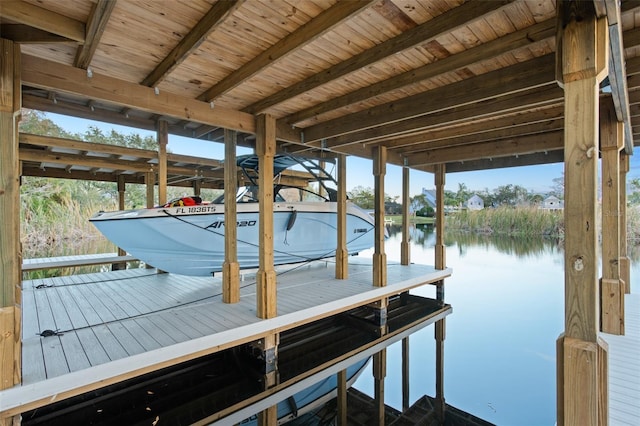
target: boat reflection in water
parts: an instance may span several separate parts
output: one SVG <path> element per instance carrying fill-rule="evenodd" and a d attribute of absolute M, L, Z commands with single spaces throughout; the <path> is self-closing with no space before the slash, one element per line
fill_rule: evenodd
<path fill-rule="evenodd" d="M 186 197 L 155 208 L 96 213 L 90 220 L 112 243 L 148 264 L 167 272 L 185 275 L 209 276 L 221 270 L 225 259 L 224 199 L 220 198 L 210 203 L 203 203 L 196 197 Z M 337 243 L 337 185 L 335 179 L 314 161 L 283 154 L 274 157 L 274 187 L 273 224 L 274 264 L 278 265 L 310 261 L 334 256 Z M 237 162 L 251 184 L 238 190 L 237 198 L 237 256 L 241 269 L 258 267 L 259 208 L 257 179 L 258 157 L 254 155 L 239 156 Z M 351 256 L 374 246 L 373 218 L 355 204 L 347 202 L 346 215 L 347 250 Z M 281 175 L 284 170 L 296 167 L 308 173 L 297 180 L 305 185 L 300 187 L 286 182 Z"/>

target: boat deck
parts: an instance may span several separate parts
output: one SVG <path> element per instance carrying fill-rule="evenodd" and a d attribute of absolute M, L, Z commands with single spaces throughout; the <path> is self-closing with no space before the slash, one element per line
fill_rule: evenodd
<path fill-rule="evenodd" d="M 625 335 L 621 336 L 606 334 L 600 334 L 608 344 L 609 376 L 609 425 L 637 425 L 640 418 L 640 294 L 625 294 Z"/>
<path fill-rule="evenodd" d="M 335 280 L 333 263 L 323 261 L 295 268 L 278 269 L 278 317 L 262 320 L 256 317 L 255 283 L 251 274 L 245 274 L 241 283 L 241 301 L 236 304 L 224 304 L 221 300 L 221 277 L 189 277 L 171 274 L 156 274 L 154 270 L 136 269 L 24 281 L 23 289 L 23 385 L 0 392 L 3 402 L 3 413 L 15 413 L 44 404 L 50 398 L 71 396 L 184 361 L 256 340 L 270 333 L 279 332 L 364 305 L 381 298 L 444 279 L 452 273 L 450 269 L 438 270 L 426 265 L 388 265 L 388 287 L 372 287 L 371 259 L 352 258 L 349 265 L 349 279 Z"/>

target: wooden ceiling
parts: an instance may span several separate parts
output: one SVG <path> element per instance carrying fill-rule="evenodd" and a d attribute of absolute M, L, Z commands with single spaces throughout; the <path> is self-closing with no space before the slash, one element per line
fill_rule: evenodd
<path fill-rule="evenodd" d="M 371 158 L 373 146 L 386 145 L 390 163 L 428 171 L 437 163 L 447 163 L 447 172 L 563 161 L 563 92 L 555 80 L 556 1 L 548 0 L 392 0 L 370 1 L 300 0 L 152 0 L 1 0 L 0 5 L 0 36 L 22 44 L 23 107 L 154 130 L 158 120 L 167 120 L 171 134 L 222 142 L 223 128 L 237 129 L 241 146 L 253 145 L 256 114 L 267 113 L 277 118 L 277 137 L 282 151 L 312 154 L 337 152 Z M 607 15 L 611 42 L 610 84 L 620 117 L 635 145 L 640 139 L 640 1 L 594 0 L 599 15 Z"/>

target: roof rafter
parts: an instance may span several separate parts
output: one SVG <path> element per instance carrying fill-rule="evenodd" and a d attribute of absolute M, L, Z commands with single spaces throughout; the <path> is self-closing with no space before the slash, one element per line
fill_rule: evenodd
<path fill-rule="evenodd" d="M 477 20 L 500 9 L 514 0 L 502 0 L 500 1 L 471 1 L 442 14 L 438 18 L 411 29 L 353 57 L 347 61 L 342 62 L 278 92 L 245 108 L 247 112 L 256 113 L 261 112 L 269 108 L 355 71 L 419 44 L 423 44 L 439 36 L 469 23 L 470 17 Z"/>
<path fill-rule="evenodd" d="M 236 70 L 221 81 L 200 95 L 197 99 L 209 102 L 234 88 L 283 57 L 312 42 L 355 14 L 360 12 L 373 4 L 373 0 L 338 2 L 298 29 L 280 40 L 269 48 L 263 51 L 257 56 L 240 68 Z"/>
<path fill-rule="evenodd" d="M 86 29 L 86 36 L 84 44 L 79 46 L 76 52 L 76 56 L 74 62 L 74 66 L 84 69 L 87 69 L 92 59 L 112 12 L 117 0 L 98 0 L 92 7 L 91 13 L 89 17 Z"/>
<path fill-rule="evenodd" d="M 301 121 L 326 112 L 362 101 L 405 86 L 462 68 L 477 62 L 479 58 L 488 59 L 508 53 L 528 45 L 542 41 L 555 35 L 555 20 L 551 19 L 480 45 L 413 70 L 408 71 L 386 80 L 367 86 L 331 100 L 305 109 L 289 115 L 281 120 L 291 125 L 295 125 Z"/>
<path fill-rule="evenodd" d="M 475 103 L 497 97 L 541 87 L 546 85 L 555 84 L 555 57 L 552 53 L 538 58 L 493 71 L 415 95 L 407 97 L 401 100 L 387 103 L 321 123 L 304 129 L 304 137 L 307 142 L 319 140 L 413 118 L 462 105 Z"/>
<path fill-rule="evenodd" d="M 85 24 L 81 22 L 20 0 L 21 1 L 2 1 L 2 16 L 18 23 L 23 24 L 81 43 L 85 43 Z"/>
<path fill-rule="evenodd" d="M 213 6 L 193 28 L 172 50 L 140 84 L 150 87 L 155 87 L 160 83 L 198 47 L 207 38 L 209 34 L 217 29 L 225 20 L 230 15 L 241 5 L 244 0 L 230 0 L 226 1 L 218 1 Z"/>

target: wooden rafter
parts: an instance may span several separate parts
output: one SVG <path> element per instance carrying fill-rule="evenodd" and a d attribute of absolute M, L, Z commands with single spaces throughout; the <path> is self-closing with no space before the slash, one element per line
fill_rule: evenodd
<path fill-rule="evenodd" d="M 263 51 L 256 57 L 199 96 L 198 99 L 208 102 L 229 91 L 265 68 L 283 57 L 312 42 L 326 33 L 350 17 L 373 4 L 372 0 L 339 2 L 319 15 L 296 31 L 283 38 L 269 48 Z"/>
<path fill-rule="evenodd" d="M 84 44 L 79 46 L 76 52 L 76 56 L 74 62 L 74 66 L 84 69 L 88 68 L 110 17 L 117 0 L 98 0 L 92 7 L 91 13 L 89 17 L 86 29 L 86 38 Z"/>
<path fill-rule="evenodd" d="M 241 5 L 244 0 L 230 0 L 226 1 L 218 1 L 213 6 L 188 34 L 184 37 L 148 76 L 140 83 L 145 86 L 154 87 L 160 83 L 197 48 L 198 48 L 211 32 L 215 31 L 224 21 L 227 17 L 231 14 Z"/>
<path fill-rule="evenodd" d="M 445 13 L 436 20 L 427 22 L 403 33 L 353 57 L 349 60 L 337 64 L 300 82 L 293 85 L 247 107 L 245 111 L 253 113 L 259 112 L 318 87 L 338 78 L 372 64 L 400 52 L 426 42 L 469 23 L 469 18 L 478 19 L 501 8 L 512 1 L 510 0 L 488 2 L 480 1 L 468 2 Z"/>
<path fill-rule="evenodd" d="M 0 37 L 11 40 L 17 43 L 24 44 L 37 44 L 56 43 L 67 42 L 70 40 L 58 35 L 52 34 L 46 31 L 20 24 L 2 24 L 0 27 Z"/>
<path fill-rule="evenodd" d="M 446 86 L 405 98 L 399 101 L 384 104 L 315 125 L 304 129 L 304 139 L 308 142 L 374 127 L 431 113 L 441 110 L 471 103 L 475 103 L 499 96 L 520 92 L 555 83 L 554 65 L 554 55 L 546 55 L 535 59 L 457 82 Z"/>
<path fill-rule="evenodd" d="M 555 20 L 548 20 L 478 46 L 418 68 L 406 72 L 389 79 L 378 82 L 320 104 L 305 109 L 289 115 L 282 120 L 291 125 L 295 125 L 299 122 L 317 115 L 360 102 L 423 80 L 453 71 L 470 65 L 482 58 L 484 60 L 505 54 L 555 36 Z"/>
<path fill-rule="evenodd" d="M 50 11 L 38 6 L 19 0 L 21 1 L 3 1 L 1 6 L 2 10 L 2 16 L 20 24 L 24 24 L 80 43 L 85 43 L 85 27 L 84 23 Z"/>

